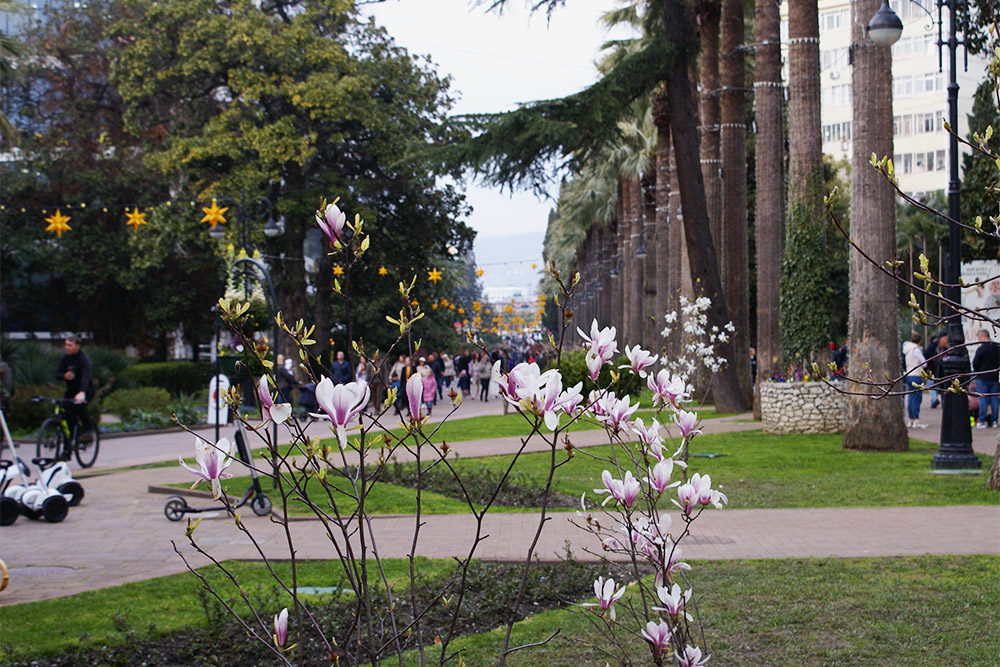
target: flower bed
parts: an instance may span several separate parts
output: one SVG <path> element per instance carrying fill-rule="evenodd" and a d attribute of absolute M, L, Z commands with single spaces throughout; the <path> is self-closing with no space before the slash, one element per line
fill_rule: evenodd
<path fill-rule="evenodd" d="M 846 417 L 846 396 L 823 382 L 763 382 L 760 386 L 761 415 L 764 433 L 775 434 L 804 433 L 808 434 L 837 432 L 843 430 Z"/>

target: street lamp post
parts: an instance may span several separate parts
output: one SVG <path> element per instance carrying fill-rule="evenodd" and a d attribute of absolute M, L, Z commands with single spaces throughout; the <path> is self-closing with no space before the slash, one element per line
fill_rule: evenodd
<path fill-rule="evenodd" d="M 960 189 L 958 158 L 958 110 L 957 49 L 962 42 L 957 39 L 957 11 L 965 5 L 965 0 L 937 0 L 938 12 L 938 47 L 948 47 L 949 63 L 948 101 L 950 130 L 949 137 L 949 181 L 948 192 L 949 214 L 949 237 L 945 268 L 945 284 L 946 312 L 949 319 L 947 330 L 949 348 L 942 360 L 942 372 L 945 377 L 967 377 L 971 370 L 968 353 L 966 348 L 959 307 L 961 302 L 960 283 L 960 229 L 957 222 L 960 217 Z M 939 448 L 932 460 L 932 467 L 940 469 L 968 469 L 981 467 L 981 462 L 972 449 L 972 437 L 967 396 L 963 393 L 944 391 L 942 403 L 942 423 Z M 877 45 L 890 46 L 900 38 L 903 28 L 902 22 L 883 0 L 883 4 L 868 25 L 869 36 Z M 940 17 L 943 9 L 947 9 L 949 14 L 949 27 L 947 41 L 943 37 L 943 21 Z"/>

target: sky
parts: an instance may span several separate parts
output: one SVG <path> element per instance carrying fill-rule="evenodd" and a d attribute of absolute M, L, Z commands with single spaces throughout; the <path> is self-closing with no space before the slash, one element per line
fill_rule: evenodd
<path fill-rule="evenodd" d="M 452 93 L 457 99 L 452 114 L 513 110 L 522 102 L 560 97 L 581 90 L 598 79 L 594 63 L 608 34 L 599 23 L 600 14 L 613 6 L 615 0 L 571 0 L 547 19 L 545 12 L 530 13 L 523 0 L 510 0 L 503 14 L 487 13 L 484 7 L 468 0 L 390 0 L 362 7 L 363 14 L 370 15 L 392 35 L 397 44 L 414 53 L 429 56 L 437 66 L 438 73 L 452 78 Z M 477 231 L 476 256 L 484 267 L 484 286 L 531 285 L 538 281 L 529 268 L 534 261 L 541 265 L 541 245 L 552 200 L 541 200 L 529 192 L 506 193 L 473 184 L 464 192 L 474 211 L 466 221 Z M 493 244 L 490 238 L 516 236 L 519 242 L 516 248 L 524 257 L 512 257 L 509 244 Z M 504 257 L 497 257 L 493 250 L 499 245 L 504 248 Z M 554 185 L 551 196 L 558 194 Z"/>

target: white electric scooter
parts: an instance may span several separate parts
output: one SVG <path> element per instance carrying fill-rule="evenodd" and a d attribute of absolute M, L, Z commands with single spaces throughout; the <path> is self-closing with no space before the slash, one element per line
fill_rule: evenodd
<path fill-rule="evenodd" d="M 4 500 L 10 499 L 16 502 L 17 512 L 31 519 L 43 518 L 47 521 L 53 523 L 61 522 L 67 516 L 69 507 L 77 505 L 84 496 L 83 487 L 73 479 L 69 466 L 66 462 L 45 458 L 37 458 L 32 461 L 39 469 L 38 481 L 29 484 L 25 475 L 26 467 L 16 453 L 2 411 L 0 411 L 0 424 L 3 428 L 5 441 L 11 449 L 12 461 L 0 469 L 0 486 Z M 18 516 L 13 511 L 9 502 L 6 502 L 6 512 L 0 514 L 0 519 L 6 519 L 12 524 Z M 13 478 L 12 469 L 16 469 L 21 479 L 21 484 L 12 484 Z"/>

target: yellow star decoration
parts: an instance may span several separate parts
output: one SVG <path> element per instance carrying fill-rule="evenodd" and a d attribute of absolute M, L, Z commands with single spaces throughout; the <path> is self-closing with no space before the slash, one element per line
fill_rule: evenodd
<path fill-rule="evenodd" d="M 480 268 L 479 270 L 478 268 L 475 274 L 478 277 L 480 277 L 484 275 L 484 269 Z"/>
<path fill-rule="evenodd" d="M 388 274 L 388 270 L 383 266 L 379 266 L 378 273 L 380 276 L 384 276 Z"/>
<path fill-rule="evenodd" d="M 533 270 L 537 269 L 537 265 L 536 263 L 532 263 L 531 267 L 532 269 Z"/>
<path fill-rule="evenodd" d="M 333 274 L 338 277 L 342 276 L 344 273 L 344 269 L 338 264 L 337 264 L 333 266 Z"/>
<path fill-rule="evenodd" d="M 213 231 L 217 224 L 224 224 L 226 220 L 223 214 L 228 210 L 228 207 L 220 207 L 218 206 L 215 198 L 213 198 L 211 207 L 201 207 L 205 215 L 200 222 L 203 222 L 211 224 Z"/>
<path fill-rule="evenodd" d="M 463 315 L 465 313 L 465 309 L 461 307 L 460 306 L 457 310 L 457 312 L 459 315 Z"/>
<path fill-rule="evenodd" d="M 436 302 L 431 305 L 431 306 L 433 310 L 437 310 L 439 308 L 439 304 Z"/>
<path fill-rule="evenodd" d="M 442 272 L 436 268 L 432 268 L 428 273 L 428 280 L 435 284 L 441 280 L 443 276 Z"/>
<path fill-rule="evenodd" d="M 126 225 L 132 226 L 134 231 L 137 231 L 139 226 L 148 224 L 145 220 L 146 212 L 140 212 L 136 206 L 132 212 L 126 211 L 127 220 Z"/>
<path fill-rule="evenodd" d="M 477 300 L 472 302 L 472 306 L 474 311 L 478 312 L 481 310 L 482 306 L 481 302 Z"/>
<path fill-rule="evenodd" d="M 70 231 L 71 227 L 67 224 L 71 217 L 61 214 L 60 208 L 57 211 L 52 215 L 44 219 L 48 224 L 45 230 L 47 232 L 56 232 L 58 238 L 61 238 L 61 234 L 65 231 Z"/>

